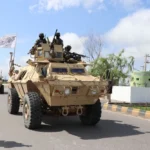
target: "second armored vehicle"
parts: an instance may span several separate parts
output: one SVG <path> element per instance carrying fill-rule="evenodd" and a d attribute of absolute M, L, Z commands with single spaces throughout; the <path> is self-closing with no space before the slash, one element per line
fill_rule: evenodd
<path fill-rule="evenodd" d="M 4 94 L 4 87 L 2 77 L 0 77 L 0 94 Z"/>

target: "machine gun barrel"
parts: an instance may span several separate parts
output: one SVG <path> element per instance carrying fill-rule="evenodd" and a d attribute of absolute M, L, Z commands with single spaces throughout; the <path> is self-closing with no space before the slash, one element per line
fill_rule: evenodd
<path fill-rule="evenodd" d="M 83 57 L 85 57 L 90 58 L 88 56 L 80 54 L 74 52 L 71 54 L 77 55 Z"/>

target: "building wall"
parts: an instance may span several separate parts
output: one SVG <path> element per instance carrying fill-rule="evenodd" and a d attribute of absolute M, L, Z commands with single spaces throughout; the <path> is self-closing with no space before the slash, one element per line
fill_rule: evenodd
<path fill-rule="evenodd" d="M 131 87 L 127 86 L 113 86 L 111 97 L 113 103 L 113 99 L 114 100 L 118 102 L 125 102 L 130 103 L 131 101 Z"/>
<path fill-rule="evenodd" d="M 134 72 L 131 74 L 130 85 L 132 87 L 150 87 L 150 72 L 138 71 L 140 72 Z"/>
<path fill-rule="evenodd" d="M 113 86 L 113 88 L 111 96 L 111 102 L 116 102 L 121 103 L 125 102 L 126 103 L 150 103 L 150 88 L 141 87 L 137 87 L 121 86 Z"/>

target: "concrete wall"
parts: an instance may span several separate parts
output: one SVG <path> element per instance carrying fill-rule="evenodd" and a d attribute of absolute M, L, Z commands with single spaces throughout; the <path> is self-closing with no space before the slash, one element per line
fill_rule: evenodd
<path fill-rule="evenodd" d="M 124 86 L 113 86 L 111 97 L 111 99 L 115 100 L 116 101 L 126 102 L 130 102 L 131 92 L 130 87 Z"/>
<path fill-rule="evenodd" d="M 131 102 L 134 103 L 150 103 L 150 88 L 138 87 L 132 87 L 131 90 Z"/>
<path fill-rule="evenodd" d="M 121 86 L 114 86 L 113 89 L 111 97 L 113 103 L 114 102 L 119 102 L 134 103 L 150 103 L 150 88 L 146 87 L 148 88 L 142 87 L 137 87 Z"/>

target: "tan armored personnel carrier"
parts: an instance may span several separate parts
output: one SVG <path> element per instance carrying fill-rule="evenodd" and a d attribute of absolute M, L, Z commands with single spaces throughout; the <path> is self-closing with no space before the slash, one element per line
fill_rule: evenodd
<path fill-rule="evenodd" d="M 2 77 L 0 77 L 0 94 L 4 94 L 4 88 L 3 81 Z"/>
<path fill-rule="evenodd" d="M 31 129 L 35 129 L 40 127 L 42 120 L 42 115 L 46 113 L 57 116 L 69 116 L 78 115 L 82 123 L 86 125 L 94 125 L 98 123 L 100 119 L 101 115 L 101 106 L 100 97 L 106 94 L 106 90 L 107 82 L 103 80 L 98 77 L 94 77 L 88 74 L 86 70 L 86 66 L 87 64 L 82 61 L 77 61 L 72 58 L 65 60 L 64 51 L 63 46 L 52 42 L 47 41 L 47 43 L 41 43 L 40 46 L 35 46 L 31 51 L 32 57 L 34 60 L 27 60 L 27 66 L 21 67 L 19 71 L 14 71 L 10 69 L 9 89 L 8 96 L 8 112 L 11 114 L 17 114 L 21 105 L 23 106 L 23 112 L 24 124 L 26 128 Z"/>

